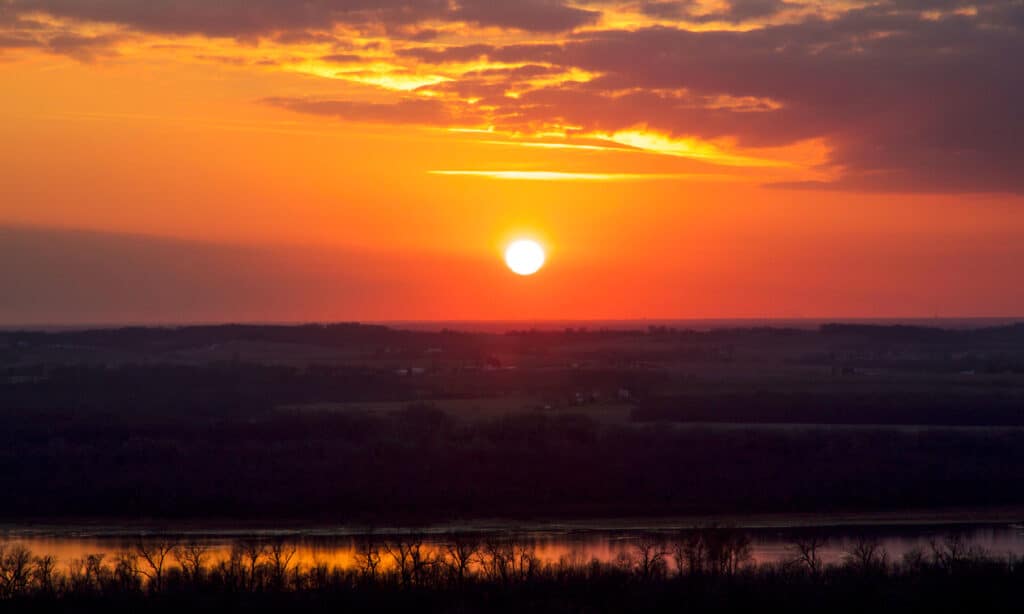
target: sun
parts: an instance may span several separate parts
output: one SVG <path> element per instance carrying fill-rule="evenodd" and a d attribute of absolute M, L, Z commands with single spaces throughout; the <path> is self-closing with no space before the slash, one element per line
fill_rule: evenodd
<path fill-rule="evenodd" d="M 535 241 L 527 239 L 513 241 L 505 250 L 505 261 L 510 270 L 519 275 L 526 276 L 535 274 L 545 264 L 545 252 L 541 245 Z"/>

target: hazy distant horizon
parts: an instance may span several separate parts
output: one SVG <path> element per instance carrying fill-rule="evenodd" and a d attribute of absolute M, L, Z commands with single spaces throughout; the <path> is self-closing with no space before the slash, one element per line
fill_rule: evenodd
<path fill-rule="evenodd" d="M 699 331 L 759 327 L 814 329 L 826 324 L 910 325 L 947 329 L 972 329 L 1023 323 L 1024 317 L 979 316 L 975 317 L 907 317 L 877 318 L 867 317 L 785 318 L 640 318 L 612 319 L 456 320 L 337 320 L 315 321 L 239 321 L 177 322 L 112 322 L 60 324 L 56 323 L 0 324 L 0 331 L 43 331 L 47 332 L 135 327 L 156 328 L 181 328 L 193 326 L 294 326 L 354 323 L 368 325 L 380 325 L 402 330 L 435 332 L 445 330 L 465 332 L 501 333 L 509 331 L 534 330 L 554 331 L 569 328 L 595 330 L 644 330 L 651 326 L 661 326 Z"/>
<path fill-rule="evenodd" d="M 962 259 L 946 244 L 936 253 L 916 252 L 911 263 L 891 253 L 877 253 L 871 274 L 853 274 L 843 259 L 830 260 L 834 251 L 817 253 L 813 259 L 797 254 L 756 263 L 738 263 L 730 273 L 702 268 L 699 259 L 671 258 L 655 269 L 619 262 L 586 263 L 555 253 L 546 269 L 528 279 L 510 273 L 500 259 L 423 251 L 396 245 L 392 251 L 364 251 L 342 248 L 212 243 L 127 234 L 0 226 L 0 326 L 80 326 L 151 323 L 379 321 L 388 322 L 552 322 L 732 319 L 743 320 L 993 318 L 1015 319 L 1024 315 L 1024 285 L 1008 284 L 995 261 L 985 267 Z M 1014 247 L 999 251 L 1001 260 L 1024 254 L 1015 239 Z M 791 274 L 803 270 L 811 277 L 800 281 Z"/>

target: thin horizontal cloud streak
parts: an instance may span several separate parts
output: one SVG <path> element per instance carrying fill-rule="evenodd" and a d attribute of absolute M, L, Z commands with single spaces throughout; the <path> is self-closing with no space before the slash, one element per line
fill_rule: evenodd
<path fill-rule="evenodd" d="M 576 172 L 541 170 L 431 170 L 429 174 L 441 176 L 457 176 L 490 179 L 524 181 L 584 181 L 595 182 L 644 181 L 669 180 L 720 180 L 729 178 L 721 175 L 676 173 L 620 173 L 616 172 L 602 173 Z"/>
<path fill-rule="evenodd" d="M 725 6 L 713 11 L 703 12 L 700 4 L 694 0 L 644 0 L 639 7 L 641 12 L 654 17 L 683 19 L 699 23 L 720 21 L 736 23 L 754 19 L 771 17 L 787 9 L 798 5 L 791 4 L 782 0 L 730 0 Z"/>
<path fill-rule="evenodd" d="M 571 7 L 558 0 L 518 0 L 507 2 L 488 0 L 460 0 L 453 16 L 458 19 L 485 26 L 494 26 L 538 32 L 560 32 L 596 22 L 600 18 L 601 12 Z"/>
<path fill-rule="evenodd" d="M 315 100 L 277 97 L 264 99 L 263 103 L 297 112 L 328 116 L 348 121 L 430 125 L 445 124 L 454 121 L 455 116 L 443 102 L 436 100 L 408 99 L 394 103 L 375 103 L 340 100 Z"/>
<path fill-rule="evenodd" d="M 114 34 L 93 36 L 83 36 L 75 34 L 65 34 L 50 38 L 46 43 L 46 49 L 53 53 L 65 55 L 84 62 L 92 62 L 99 57 L 116 55 L 115 46 L 123 40 L 123 36 Z"/>
<path fill-rule="evenodd" d="M 289 30 L 326 29 L 337 23 L 350 22 L 385 21 L 397 23 L 411 23 L 448 10 L 446 0 L 312 0 L 300 3 L 278 0 L 231 0 L 220 2 L 210 2 L 206 0 L 151 0 L 144 2 L 129 0 L 14 0 L 11 4 L 13 10 L 36 11 L 73 19 L 121 24 L 142 31 L 169 34 L 194 34 L 229 37 L 247 37 Z"/>
<path fill-rule="evenodd" d="M 146 32 L 243 38 L 272 34 L 276 32 L 312 29 L 328 30 L 338 25 L 357 25 L 380 24 L 396 27 L 430 20 L 473 23 L 481 25 L 541 32 L 559 32 L 594 22 L 601 16 L 599 12 L 572 7 L 560 0 L 518 0 L 514 2 L 493 2 L 489 0 L 463 0 L 453 3 L 448 0 L 309 0 L 299 3 L 288 0 L 229 0 L 213 2 L 206 0 L 92 0 L 9 0 L 9 11 L 42 12 L 61 17 L 87 21 L 115 23 Z"/>
<path fill-rule="evenodd" d="M 0 35 L 0 50 L 7 49 L 17 49 L 34 48 L 42 46 L 42 43 L 34 38 L 20 35 Z"/>
<path fill-rule="evenodd" d="M 438 48 L 427 47 L 404 49 L 397 52 L 399 57 L 409 57 L 433 64 L 468 62 L 485 59 L 496 62 L 565 62 L 566 58 L 561 54 L 566 50 L 562 44 L 538 43 L 536 44 L 518 44 L 499 46 L 484 44 L 477 44 L 461 46 L 456 45 Z"/>

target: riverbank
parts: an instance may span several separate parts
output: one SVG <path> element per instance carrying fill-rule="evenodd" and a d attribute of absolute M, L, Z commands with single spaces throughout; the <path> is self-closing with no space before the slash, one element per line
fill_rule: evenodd
<path fill-rule="evenodd" d="M 976 507 L 921 510 L 791 514 L 737 514 L 682 516 L 655 518 L 615 518 L 570 520 L 558 519 L 519 520 L 498 518 L 403 526 L 362 524 L 336 524 L 298 520 L 271 522 L 201 519 L 169 522 L 165 520 L 137 519 L 69 519 L 53 521 L 0 521 L 0 535 L 12 536 L 81 535 L 100 537 L 126 537 L 142 535 L 166 536 L 245 537 L 352 537 L 373 534 L 378 535 L 416 533 L 422 534 L 485 533 L 514 532 L 518 533 L 625 532 L 668 532 L 717 525 L 745 529 L 792 529 L 797 528 L 989 525 L 1024 525 L 1024 505 L 985 508 Z"/>

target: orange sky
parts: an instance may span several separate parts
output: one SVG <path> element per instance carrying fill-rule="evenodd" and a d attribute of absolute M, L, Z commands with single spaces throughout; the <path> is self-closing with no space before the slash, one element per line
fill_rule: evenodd
<path fill-rule="evenodd" d="M 210 5 L 194 0 L 137 5 L 124 1 L 2 0 L 0 4 L 0 190 L 0 323 L 239 320 L 1014 316 L 1024 312 L 1016 264 L 1024 261 L 1024 158 L 1016 145 L 1024 90 L 1009 59 L 1022 44 L 1023 18 L 1014 2 L 951 3 L 943 13 L 913 3 L 530 1 L 521 3 L 317 0 L 298 13 L 293 4 L 271 0 Z M 512 275 L 500 260 L 504 245 L 521 235 L 536 238 L 548 249 L 548 265 L 532 279 Z"/>

